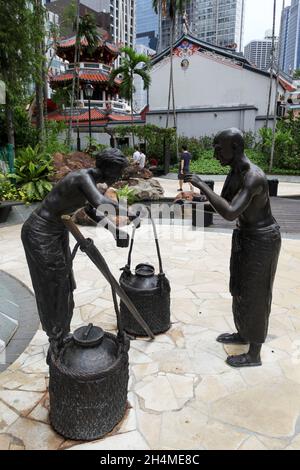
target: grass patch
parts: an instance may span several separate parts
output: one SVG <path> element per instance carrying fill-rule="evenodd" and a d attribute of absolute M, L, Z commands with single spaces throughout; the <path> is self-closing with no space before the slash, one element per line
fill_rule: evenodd
<path fill-rule="evenodd" d="M 222 167 L 217 160 L 214 159 L 213 154 L 213 150 L 207 150 L 202 152 L 200 158 L 196 160 L 192 160 L 190 166 L 191 172 L 203 175 L 228 175 L 230 168 L 228 167 Z M 260 151 L 253 149 L 248 149 L 244 152 L 250 160 L 256 165 L 260 167 L 265 173 L 269 173 L 268 168 L 269 168 L 269 164 L 266 158 Z M 272 174 L 283 175 L 300 175 L 300 171 L 292 170 L 288 170 L 280 168 L 273 168 Z M 171 169 L 171 173 L 178 173 L 178 164 Z"/>

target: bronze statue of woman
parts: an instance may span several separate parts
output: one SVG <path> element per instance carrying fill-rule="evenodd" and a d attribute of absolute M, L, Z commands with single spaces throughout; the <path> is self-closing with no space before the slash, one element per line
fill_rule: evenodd
<path fill-rule="evenodd" d="M 281 245 L 280 229 L 272 214 L 270 203 L 267 179 L 263 171 L 251 162 L 244 153 L 244 141 L 242 132 L 233 128 L 218 133 L 214 140 L 214 157 L 224 166 L 229 165 L 231 170 L 225 182 L 221 196 L 215 193 L 196 175 L 188 175 L 185 179 L 203 192 L 213 207 L 221 216 L 230 221 L 237 219 L 237 227 L 233 232 L 230 268 L 230 289 L 233 299 L 232 309 L 237 333 L 220 335 L 216 340 L 225 344 L 250 344 L 249 353 L 228 357 L 227 362 L 230 366 L 238 367 L 261 366 L 261 348 L 266 339 L 272 300 L 272 291 Z"/>
<path fill-rule="evenodd" d="M 96 156 L 96 167 L 71 172 L 58 183 L 54 187 L 41 204 L 23 225 L 22 230 L 22 239 L 31 276 L 41 323 L 51 342 L 58 344 L 66 337 L 70 330 L 70 324 L 74 309 L 73 291 L 76 287 L 71 268 L 71 255 L 69 245 L 69 233 L 62 221 L 60 216 L 71 214 L 88 203 L 96 209 L 103 204 L 111 204 L 117 208 L 119 207 L 117 203 L 103 196 L 97 188 L 97 184 L 105 182 L 109 186 L 121 178 L 122 171 L 128 164 L 127 160 L 119 149 L 107 149 Z M 108 220 L 106 227 L 115 237 L 119 246 L 126 246 L 128 236 Z"/>

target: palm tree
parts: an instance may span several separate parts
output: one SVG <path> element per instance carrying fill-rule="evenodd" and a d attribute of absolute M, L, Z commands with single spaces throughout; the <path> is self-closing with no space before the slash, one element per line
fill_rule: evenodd
<path fill-rule="evenodd" d="M 169 84 L 168 103 L 168 107 L 166 124 L 166 128 L 170 127 L 169 126 L 169 119 L 171 108 L 171 96 L 172 98 L 172 106 L 173 114 L 174 128 L 177 129 L 177 122 L 175 102 L 175 95 L 173 73 L 173 55 L 175 35 L 175 31 L 176 21 L 178 14 L 182 14 L 185 8 L 186 4 L 186 0 L 153 0 L 153 7 L 155 12 L 159 14 L 160 18 L 165 17 L 169 17 L 171 23 L 170 42 L 170 73 Z M 165 172 L 168 173 L 170 164 L 170 155 L 168 151 L 165 157 Z M 176 149 L 178 146 L 177 131 L 176 133 Z"/>
<path fill-rule="evenodd" d="M 271 55 L 270 74 L 270 78 L 269 93 L 268 97 L 267 114 L 266 118 L 265 127 L 268 128 L 268 125 L 270 117 L 271 99 L 272 95 L 273 83 L 274 74 L 275 56 L 275 39 L 276 17 L 276 0 L 273 0 L 273 16 L 272 37 L 272 46 Z"/>
<path fill-rule="evenodd" d="M 147 55 L 138 53 L 128 46 L 126 46 L 120 49 L 120 52 L 124 54 L 122 57 L 120 66 L 112 71 L 110 79 L 111 84 L 113 85 L 115 79 L 118 75 L 122 75 L 122 81 L 120 87 L 120 95 L 129 101 L 131 106 L 131 114 L 132 126 L 134 122 L 133 113 L 134 115 L 133 104 L 133 98 L 135 90 L 134 79 L 136 75 L 142 78 L 144 90 L 148 90 L 151 83 L 150 71 L 151 59 Z M 133 142 L 134 144 L 134 135 L 132 132 Z"/>
<path fill-rule="evenodd" d="M 72 124 L 72 120 L 76 90 L 76 77 L 77 79 L 77 94 L 79 89 L 79 75 L 78 71 L 80 60 L 80 56 L 82 44 L 82 39 L 85 38 L 88 44 L 87 48 L 90 55 L 97 48 L 100 39 L 97 31 L 97 27 L 95 19 L 91 14 L 87 14 L 80 18 L 80 0 L 77 0 L 77 4 L 76 15 L 74 23 L 74 27 L 76 39 L 75 45 L 74 64 L 75 65 L 73 75 L 71 98 L 69 127 L 68 132 L 67 141 L 70 145 L 71 140 Z"/>

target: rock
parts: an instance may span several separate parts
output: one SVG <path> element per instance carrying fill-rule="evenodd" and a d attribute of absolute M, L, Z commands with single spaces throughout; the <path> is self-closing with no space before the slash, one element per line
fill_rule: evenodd
<path fill-rule="evenodd" d="M 118 202 L 118 197 L 116 189 L 112 188 L 108 188 L 105 193 L 105 197 L 109 198 L 116 202 Z"/>
<path fill-rule="evenodd" d="M 72 217 L 72 221 L 77 224 L 83 226 L 93 226 L 93 227 L 97 226 L 97 223 L 88 216 L 83 207 L 74 213 Z"/>
<path fill-rule="evenodd" d="M 90 168 L 95 167 L 95 159 L 88 154 L 81 152 L 76 151 L 71 153 L 67 155 L 62 154 L 58 152 L 54 154 L 53 159 L 54 170 L 54 174 L 52 178 L 53 181 L 58 181 L 72 171 Z"/>
<path fill-rule="evenodd" d="M 130 181 L 128 186 L 133 187 L 136 192 L 137 197 L 141 200 L 158 200 L 164 195 L 164 191 L 161 185 L 157 180 L 153 179 L 148 180 L 140 179 L 135 179 Z"/>
<path fill-rule="evenodd" d="M 152 178 L 153 174 L 151 171 L 146 168 L 141 169 L 137 164 L 131 163 L 126 168 L 123 173 L 123 177 L 126 181 L 127 180 L 131 178 L 137 178 L 148 179 Z"/>

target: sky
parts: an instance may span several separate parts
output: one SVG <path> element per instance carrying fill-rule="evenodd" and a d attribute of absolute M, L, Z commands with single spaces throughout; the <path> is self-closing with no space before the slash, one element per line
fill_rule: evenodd
<path fill-rule="evenodd" d="M 263 39 L 265 34 L 265 30 L 272 29 L 273 15 L 273 0 L 246 0 L 245 13 L 244 42 L 244 46 L 252 40 L 257 39 Z M 281 12 L 283 0 L 277 0 L 277 4 L 276 8 L 277 10 L 276 33 L 279 34 Z M 292 0 L 285 0 L 285 6 L 289 6 Z"/>

